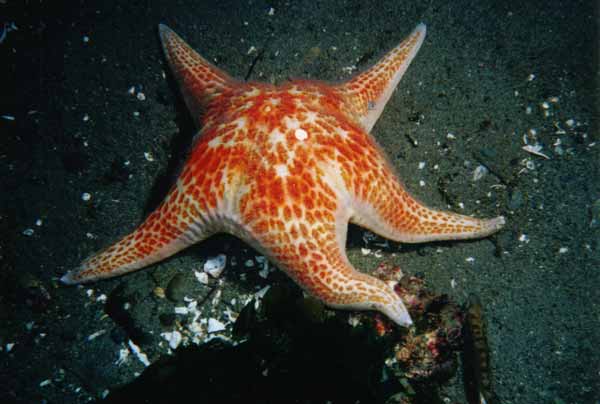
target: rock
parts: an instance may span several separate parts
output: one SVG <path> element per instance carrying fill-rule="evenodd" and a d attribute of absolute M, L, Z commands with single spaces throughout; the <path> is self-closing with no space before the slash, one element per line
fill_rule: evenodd
<path fill-rule="evenodd" d="M 178 273 L 170 280 L 165 291 L 165 294 L 168 299 L 174 302 L 179 302 L 183 301 L 183 299 L 186 293 L 187 288 L 186 287 L 186 283 L 184 275 L 180 273 Z"/>

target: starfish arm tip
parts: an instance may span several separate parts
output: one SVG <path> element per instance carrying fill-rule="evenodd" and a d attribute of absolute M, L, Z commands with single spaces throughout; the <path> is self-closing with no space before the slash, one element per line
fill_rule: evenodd
<path fill-rule="evenodd" d="M 398 298 L 381 308 L 380 311 L 386 315 L 390 319 L 398 325 L 402 327 L 409 327 L 413 325 L 413 322 L 410 315 L 403 302 Z"/>
<path fill-rule="evenodd" d="M 489 221 L 489 226 L 495 230 L 493 231 L 497 231 L 503 228 L 506 223 L 506 218 L 503 216 L 499 216 Z"/>
<path fill-rule="evenodd" d="M 60 282 L 66 285 L 74 285 L 80 282 L 74 279 L 74 276 L 75 272 L 73 271 L 68 271 L 67 273 L 63 275 L 60 279 Z"/>
<path fill-rule="evenodd" d="M 159 23 L 158 26 L 159 33 L 162 34 L 166 33 L 172 30 L 166 25 L 161 23 Z"/>

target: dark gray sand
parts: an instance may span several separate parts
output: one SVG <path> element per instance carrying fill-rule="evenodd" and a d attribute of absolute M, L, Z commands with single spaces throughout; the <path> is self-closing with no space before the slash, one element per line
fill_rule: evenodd
<path fill-rule="evenodd" d="M 356 68 L 363 69 L 400 41 L 421 21 L 428 25 L 427 39 L 372 132 L 398 169 L 407 189 L 427 204 L 481 217 L 507 216 L 507 227 L 493 238 L 470 242 L 436 243 L 409 246 L 383 242 L 352 226 L 349 235 L 349 255 L 356 267 L 370 272 L 382 261 L 400 266 L 406 274 L 421 274 L 433 290 L 461 303 L 472 293 L 481 299 L 488 325 L 496 393 L 502 403 L 597 403 L 600 398 L 599 311 L 600 205 L 597 61 L 598 21 L 591 1 L 524 1 L 520 2 L 438 1 L 277 1 L 75 2 L 61 6 L 52 1 L 24 8 L 10 0 L 0 3 L 0 15 L 19 28 L 8 32 L 0 47 L 5 72 L 0 143 L 0 402 L 85 402 L 103 397 L 117 387 L 131 382 L 146 368 L 126 344 L 133 339 L 151 362 L 167 356 L 168 344 L 159 334 L 174 329 L 190 315 L 173 315 L 174 308 L 188 305 L 183 294 L 197 300 L 202 319 L 214 318 L 228 325 L 223 335 L 231 334 L 225 310 L 237 313 L 251 295 L 272 282 L 289 282 L 280 274 L 256 275 L 262 264 L 244 266 L 258 254 L 234 237 L 218 236 L 136 274 L 80 287 L 64 287 L 57 279 L 87 256 L 135 228 L 165 194 L 184 158 L 195 130 L 163 61 L 156 25 L 165 22 L 207 58 L 236 77 L 244 78 L 259 52 L 265 52 L 251 71 L 250 79 L 280 83 L 290 77 L 343 80 Z M 195 279 L 194 270 L 201 270 L 206 259 L 223 253 L 229 260 L 221 279 L 204 286 Z M 441 388 L 440 397 L 448 403 L 464 403 L 460 373 Z M 540 145 L 547 158 L 524 151 L 525 144 Z M 162 298 L 157 287 L 167 291 L 171 300 Z M 130 355 L 118 365 L 120 350 Z"/>

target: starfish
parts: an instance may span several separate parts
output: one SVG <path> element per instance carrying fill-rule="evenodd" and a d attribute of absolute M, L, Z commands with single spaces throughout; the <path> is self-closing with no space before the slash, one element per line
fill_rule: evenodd
<path fill-rule="evenodd" d="M 266 256 L 306 291 L 333 308 L 379 311 L 399 325 L 408 326 L 413 323 L 401 299 L 390 284 L 356 270 L 348 260 L 345 250 L 348 222 L 355 223 L 391 240 L 408 243 L 485 237 L 499 230 L 505 222 L 502 216 L 486 220 L 430 209 L 409 195 L 395 173 L 395 169 L 370 133 L 397 85 L 422 44 L 426 33 L 426 26 L 420 23 L 407 38 L 369 69 L 342 83 L 328 84 L 319 81 L 295 80 L 278 86 L 262 83 L 238 81 L 208 62 L 167 26 L 158 25 L 164 52 L 187 106 L 199 128 L 189 156 L 178 178 L 159 207 L 134 231 L 106 249 L 88 258 L 77 268 L 60 278 L 64 283 L 73 284 L 121 275 L 153 264 L 218 232 L 226 232 L 238 237 Z"/>

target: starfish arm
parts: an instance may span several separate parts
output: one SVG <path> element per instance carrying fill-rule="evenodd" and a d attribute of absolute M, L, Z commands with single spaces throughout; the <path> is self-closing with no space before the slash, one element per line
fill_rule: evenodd
<path fill-rule="evenodd" d="M 346 257 L 345 248 L 348 220 L 352 211 L 343 192 L 338 192 L 338 181 L 333 170 L 322 170 L 310 163 L 312 158 L 304 152 L 300 143 L 295 150 L 295 161 L 289 164 L 287 169 L 278 171 L 260 161 L 260 167 L 253 169 L 259 174 L 239 201 L 240 228 L 244 230 L 237 233 L 240 237 L 265 255 L 306 291 L 331 307 L 345 309 L 378 310 L 400 325 L 411 325 L 410 317 L 401 299 L 388 284 L 355 270 Z"/>
<path fill-rule="evenodd" d="M 356 224 L 366 228 L 381 236 L 395 241 L 409 243 L 416 243 L 432 241 L 469 239 L 482 238 L 497 232 L 504 226 L 505 220 L 503 216 L 490 219 L 480 219 L 451 212 L 441 211 L 428 208 L 409 195 L 399 184 L 391 195 L 379 195 L 380 199 L 373 201 L 356 200 L 355 205 L 358 213 L 350 220 Z"/>
<path fill-rule="evenodd" d="M 355 270 L 345 254 L 345 243 L 347 231 L 348 214 L 322 211 L 322 221 L 312 224 L 302 219 L 288 221 L 281 232 L 272 227 L 262 227 L 265 219 L 257 222 L 258 226 L 251 229 L 247 234 L 252 234 L 253 239 L 244 239 L 267 255 L 272 261 L 308 293 L 332 308 L 348 310 L 375 310 L 382 313 L 401 326 L 410 326 L 412 321 L 408 312 L 400 297 L 395 292 L 392 286 L 378 279 Z"/>
<path fill-rule="evenodd" d="M 395 48 L 388 53 L 374 66 L 344 83 L 338 87 L 345 98 L 349 108 L 354 114 L 363 129 L 369 132 L 375 124 L 396 87 L 421 46 L 426 34 L 426 25 L 421 22 L 408 37 Z"/>
<path fill-rule="evenodd" d="M 491 219 L 480 219 L 450 212 L 444 212 L 428 208 L 409 194 L 398 179 L 393 168 L 370 134 L 355 135 L 363 142 L 363 156 L 353 161 L 353 166 L 345 169 L 360 176 L 360 180 L 351 179 L 347 180 L 347 186 L 354 212 L 351 218 L 351 222 L 367 228 L 384 237 L 398 242 L 414 243 L 441 240 L 451 240 L 481 238 L 497 232 L 503 227 L 505 220 L 502 216 Z"/>
<path fill-rule="evenodd" d="M 61 279 L 62 283 L 71 284 L 83 283 L 116 276 L 137 270 L 164 259 L 195 243 L 205 239 L 219 230 L 216 225 L 215 218 L 204 207 L 204 201 L 192 199 L 193 191 L 188 189 L 184 181 L 188 169 L 184 169 L 182 175 L 160 206 L 134 231 L 109 247 L 85 260 L 80 266 L 64 275 Z"/>
<path fill-rule="evenodd" d="M 200 117 L 210 101 L 231 89 L 236 85 L 236 81 L 209 62 L 196 52 L 181 38 L 167 26 L 159 24 L 159 33 L 166 59 L 171 68 L 172 73 L 179 85 L 186 104 L 197 124 L 200 125 Z"/>

